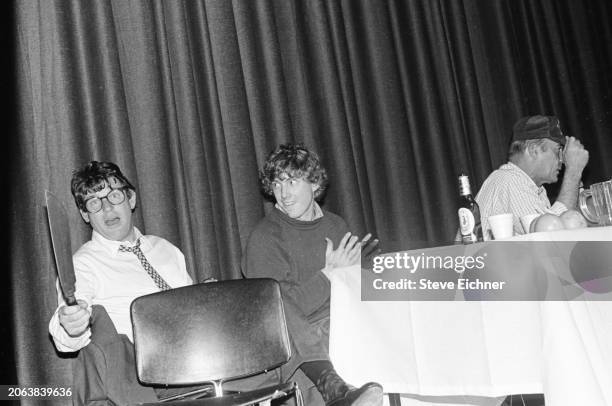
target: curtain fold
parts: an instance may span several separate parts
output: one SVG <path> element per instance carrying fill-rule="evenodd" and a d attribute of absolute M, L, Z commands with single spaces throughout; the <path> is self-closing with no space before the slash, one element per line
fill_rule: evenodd
<path fill-rule="evenodd" d="M 44 205 L 44 189 L 52 190 L 63 199 L 70 215 L 74 251 L 91 235 L 73 205 L 68 186 L 72 171 L 93 159 L 115 161 L 137 186 L 136 224 L 144 232 L 164 237 L 183 249 L 194 280 L 240 278 L 240 254 L 251 230 L 271 206 L 260 194 L 257 171 L 270 151 L 281 142 L 304 142 L 319 153 L 329 172 L 331 183 L 324 207 L 343 216 L 356 233 L 374 232 L 383 249 L 390 251 L 445 244 L 453 239 L 457 225 L 457 174 L 468 173 L 475 191 L 494 168 L 505 162 L 512 124 L 523 114 L 557 114 L 567 134 L 579 137 L 591 153 L 584 179 L 586 185 L 612 177 L 612 46 L 612 6 L 605 0 L 579 2 L 572 0 L 383 0 L 231 0 L 124 1 L 22 0 L 8 3 L 4 29 L 14 55 L 6 63 L 5 87 L 15 102 L 4 114 L 10 115 L 5 163 L 9 241 L 6 320 L 10 327 L 3 357 L 14 369 L 19 384 L 67 385 L 70 364 L 56 353 L 47 334 L 47 323 L 56 306 L 54 267 Z"/>

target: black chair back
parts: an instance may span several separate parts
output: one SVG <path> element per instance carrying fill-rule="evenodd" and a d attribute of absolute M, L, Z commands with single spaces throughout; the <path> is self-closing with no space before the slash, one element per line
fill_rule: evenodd
<path fill-rule="evenodd" d="M 156 293 L 135 299 L 131 306 L 131 313 L 136 354 L 137 374 L 144 384 L 187 385 L 244 377 L 277 367 L 288 361 L 291 355 L 290 345 L 278 281 L 270 279 L 246 279 L 199 284 Z"/>

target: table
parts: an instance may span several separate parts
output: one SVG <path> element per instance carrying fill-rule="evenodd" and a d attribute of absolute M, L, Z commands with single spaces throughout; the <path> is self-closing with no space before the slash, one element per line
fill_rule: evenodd
<path fill-rule="evenodd" d="M 362 302 L 360 298 L 360 266 L 336 269 L 331 276 L 331 310 L 330 355 L 339 374 L 356 386 L 372 380 L 380 382 L 388 393 L 422 394 L 435 404 L 436 400 L 458 404 L 490 404 L 494 397 L 520 393 L 545 393 L 547 406 L 579 405 L 612 405 L 612 302 L 592 301 L 550 302 Z M 612 241 L 612 226 L 577 230 L 530 234 L 513 238 L 518 241 Z"/>

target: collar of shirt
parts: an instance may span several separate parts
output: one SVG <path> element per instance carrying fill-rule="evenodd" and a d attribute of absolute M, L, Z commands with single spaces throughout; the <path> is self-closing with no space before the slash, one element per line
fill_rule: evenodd
<path fill-rule="evenodd" d="M 119 247 L 123 245 L 131 247 L 136 244 L 126 241 L 119 241 L 111 240 L 107 239 L 100 234 L 95 231 L 92 231 L 92 240 L 109 252 L 109 254 L 114 255 L 120 254 Z M 138 228 L 134 227 L 135 232 L 136 240 L 140 239 L 141 243 L 141 250 L 146 251 L 152 247 L 146 236 L 143 235 Z"/>
<path fill-rule="evenodd" d="M 310 220 L 308 221 L 313 221 L 323 217 L 324 214 L 318 203 L 315 200 L 314 205 L 314 216 L 312 220 Z M 284 213 L 283 211 L 278 204 L 277 202 L 274 207 L 278 209 L 278 210 Z"/>
<path fill-rule="evenodd" d="M 526 184 L 531 188 L 540 196 L 546 189 L 542 186 L 537 186 L 531 177 L 518 166 L 511 162 L 508 162 L 500 167 L 500 169 L 505 170 L 511 171 L 517 173 L 517 175 L 523 178 Z"/>

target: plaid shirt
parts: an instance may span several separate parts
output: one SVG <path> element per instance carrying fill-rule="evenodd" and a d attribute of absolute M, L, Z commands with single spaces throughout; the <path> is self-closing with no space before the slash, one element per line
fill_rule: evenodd
<path fill-rule="evenodd" d="M 525 215 L 534 214 L 551 213 L 559 215 L 566 211 L 567 207 L 562 202 L 556 202 L 551 206 L 544 186 L 537 186 L 531 178 L 521 169 L 513 163 L 508 162 L 490 174 L 484 182 L 475 199 L 479 205 L 481 213 L 481 223 L 485 240 L 489 239 L 489 231 L 488 217 L 504 213 L 513 213 L 513 226 L 515 235 L 525 234 L 530 230 L 524 230 L 519 219 Z"/>

